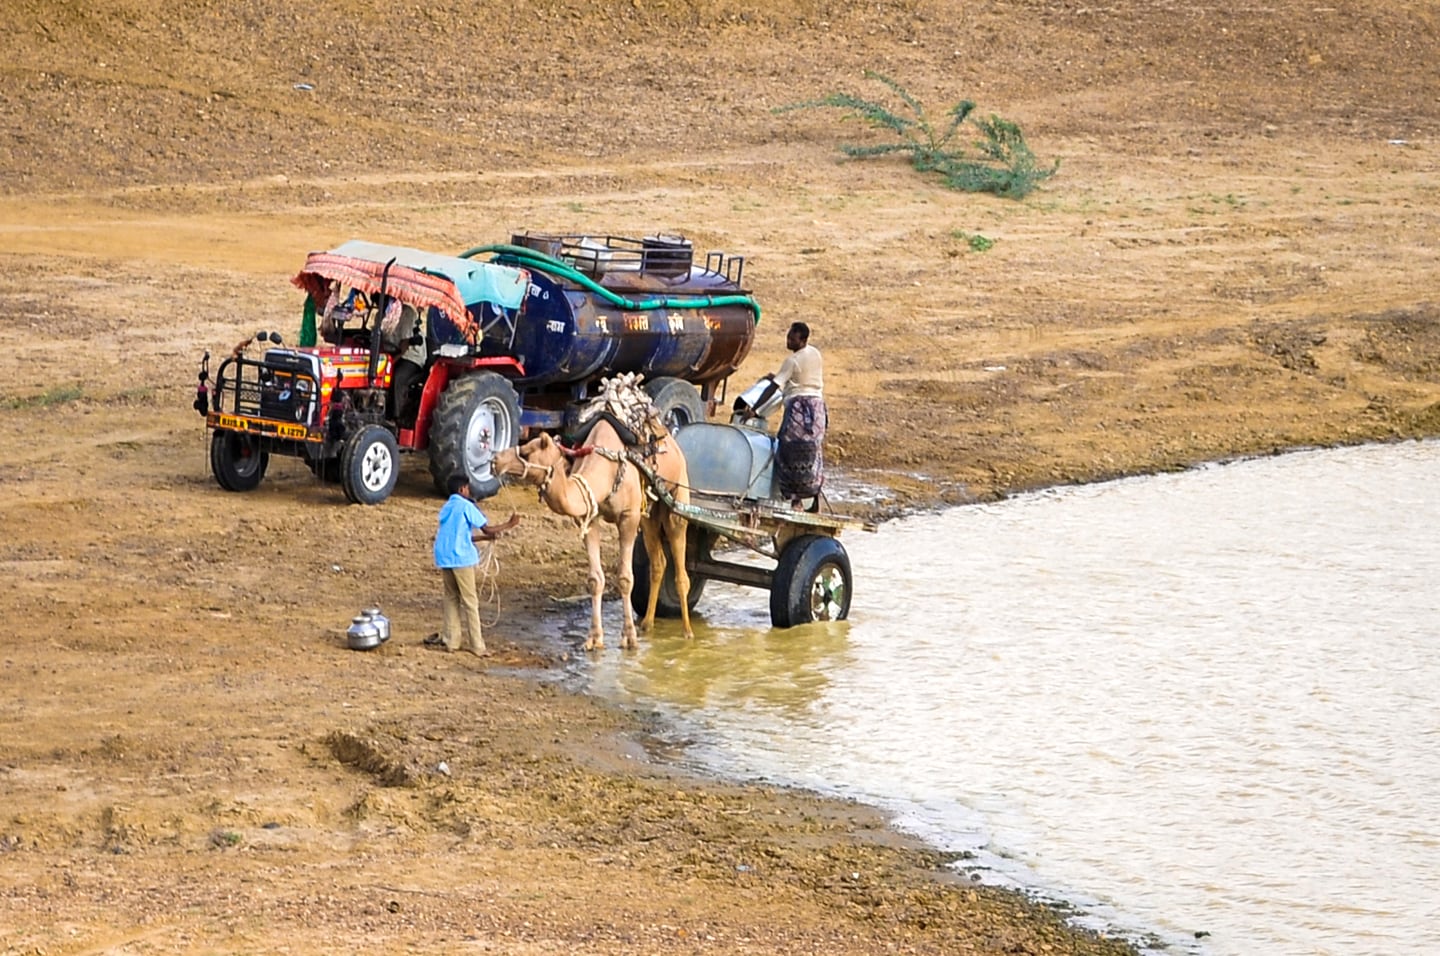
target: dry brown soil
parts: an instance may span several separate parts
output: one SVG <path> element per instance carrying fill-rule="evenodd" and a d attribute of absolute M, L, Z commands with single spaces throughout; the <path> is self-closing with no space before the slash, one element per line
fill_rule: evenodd
<path fill-rule="evenodd" d="M 584 561 L 572 531 L 515 488 L 487 505 L 526 518 L 502 549 L 502 596 L 490 660 L 425 652 L 418 641 L 438 620 L 438 583 L 426 557 L 436 508 L 422 461 L 409 459 L 397 495 L 379 508 L 351 507 L 294 461 L 277 461 L 258 492 L 227 495 L 208 477 L 204 428 L 190 406 L 198 357 L 266 327 L 294 336 L 301 302 L 288 281 L 307 253 L 356 236 L 451 252 L 523 231 L 673 232 L 747 258 L 746 277 L 766 312 L 743 384 L 779 362 L 787 322 L 808 319 L 827 360 L 836 472 L 888 488 L 870 516 L 1301 446 L 1432 436 L 1440 431 L 1437 142 L 1440 23 L 1432 0 L 838 2 L 520 0 L 509 4 L 249 0 L 5 0 L 0 54 L 0 570 L 0 952 L 406 952 L 1121 953 L 1123 945 L 1066 930 L 1057 917 L 1016 897 L 945 878 L 938 858 L 889 833 L 873 812 L 804 795 L 686 778 L 648 752 L 643 721 L 556 690 L 549 679 L 567 643 L 540 625 L 551 600 L 581 591 Z M 1061 159 L 1060 173 L 1022 203 L 948 191 L 896 161 L 839 162 L 838 144 L 886 140 L 828 110 L 772 113 L 772 108 L 840 90 L 880 97 L 865 68 L 892 75 L 936 114 L 963 97 L 1020 123 L 1041 159 Z M 386 607 L 398 636 L 375 654 L 347 651 L 342 628 L 370 600 Z"/>

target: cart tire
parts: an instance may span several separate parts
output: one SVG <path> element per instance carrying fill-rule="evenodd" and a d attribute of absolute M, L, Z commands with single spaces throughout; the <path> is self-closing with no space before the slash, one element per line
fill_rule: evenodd
<path fill-rule="evenodd" d="M 212 433 L 210 452 L 210 461 L 212 473 L 218 484 L 225 490 L 232 492 L 246 492 L 255 489 L 260 483 L 268 468 L 269 454 L 260 447 L 260 438 L 245 433 L 217 430 Z"/>
<path fill-rule="evenodd" d="M 399 453 L 395 436 L 384 426 L 371 424 L 363 427 L 347 440 L 340 459 L 342 489 L 350 502 L 365 505 L 374 505 L 383 502 L 394 490 L 399 475 Z"/>
<path fill-rule="evenodd" d="M 493 468 L 493 458 L 498 451 L 518 445 L 520 413 L 519 397 L 510 381 L 495 372 L 480 372 L 452 381 L 440 398 L 433 419 L 430 441 L 430 472 L 436 488 L 443 494 L 448 494 L 447 483 L 451 475 L 462 472 L 469 476 L 473 498 L 489 498 L 498 491 L 501 483 Z"/>
<path fill-rule="evenodd" d="M 634 578 L 631 594 L 631 605 L 636 615 L 643 615 L 647 608 L 650 584 L 650 560 L 644 544 L 643 536 L 637 536 L 634 545 L 632 563 Z M 681 617 L 681 607 L 675 579 L 673 558 L 666 542 L 667 565 L 661 583 L 656 612 L 657 617 L 672 619 Z M 690 585 L 686 603 L 689 611 L 693 611 L 701 598 L 708 578 L 691 572 Z M 697 547 L 705 546 L 705 554 L 709 549 L 709 542 L 702 542 L 701 535 L 705 533 L 691 525 L 687 530 L 687 553 L 698 554 Z"/>
<path fill-rule="evenodd" d="M 673 433 L 690 424 L 706 421 L 705 405 L 697 389 L 690 383 L 676 377 L 659 377 L 643 385 L 666 428 Z"/>
<path fill-rule="evenodd" d="M 793 539 L 782 552 L 773 576 L 770 599 L 771 620 L 774 626 L 783 628 L 819 621 L 842 621 L 848 616 L 852 587 L 851 565 L 844 547 L 833 536 L 805 535 Z"/>

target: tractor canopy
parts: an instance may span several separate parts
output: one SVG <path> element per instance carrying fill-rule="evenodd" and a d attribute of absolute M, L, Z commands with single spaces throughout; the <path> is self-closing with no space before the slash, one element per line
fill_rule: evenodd
<path fill-rule="evenodd" d="M 383 291 L 388 296 L 423 312 L 433 308 L 467 341 L 474 343 L 480 334 L 486 305 L 491 313 L 512 313 L 521 306 L 529 287 L 529 273 L 521 268 L 431 253 L 415 249 L 356 240 L 349 241 L 330 251 L 310 253 L 301 272 L 291 282 L 306 292 L 317 310 L 323 309 L 333 290 L 354 289 L 373 297 Z"/>

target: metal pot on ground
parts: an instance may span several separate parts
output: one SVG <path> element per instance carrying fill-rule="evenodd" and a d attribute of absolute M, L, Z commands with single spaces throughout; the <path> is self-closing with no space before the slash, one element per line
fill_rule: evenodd
<path fill-rule="evenodd" d="M 351 623 L 346 632 L 348 647 L 353 650 L 372 650 L 378 648 L 383 642 L 380 626 L 367 614 L 362 613 L 353 618 Z"/>

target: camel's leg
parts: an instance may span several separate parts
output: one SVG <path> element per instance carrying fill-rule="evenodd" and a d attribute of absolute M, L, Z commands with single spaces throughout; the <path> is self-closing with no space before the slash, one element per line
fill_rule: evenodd
<path fill-rule="evenodd" d="M 649 590 L 646 610 L 640 625 L 641 630 L 648 633 L 652 630 L 657 611 L 658 598 L 667 562 L 667 558 L 662 540 L 662 523 L 652 515 L 642 521 L 642 536 L 649 560 Z"/>
<path fill-rule="evenodd" d="M 661 517 L 652 516 L 646 519 L 644 527 L 644 542 L 650 561 L 650 588 L 646 613 L 641 623 L 641 630 L 650 631 L 657 612 L 658 598 L 667 566 L 672 560 L 675 568 L 676 591 L 680 601 L 683 634 L 688 640 L 694 637 L 689 615 L 688 596 L 690 581 L 686 567 L 687 546 L 686 535 L 688 523 L 683 517 L 670 512 Z M 669 542 L 669 557 L 663 542 Z"/>
<path fill-rule="evenodd" d="M 693 639 L 694 635 L 690 620 L 688 601 L 690 581 L 686 565 L 687 559 L 687 519 L 670 511 L 664 516 L 663 523 L 669 543 L 674 565 L 674 573 L 684 635 L 686 639 Z M 652 589 L 652 598 L 655 593 Z"/>
<path fill-rule="evenodd" d="M 585 651 L 604 648 L 604 638 L 602 616 L 602 603 L 605 581 L 600 551 L 600 533 L 598 525 L 592 524 L 586 532 L 585 541 L 589 565 L 589 570 L 587 578 L 591 593 L 592 603 L 592 620 L 587 640 L 584 645 Z"/>
<path fill-rule="evenodd" d="M 639 528 L 640 520 L 638 513 L 626 512 L 621 514 L 617 526 L 619 533 L 618 587 L 622 614 L 622 648 L 638 648 L 638 641 L 636 627 L 631 608 L 631 598 L 634 580 L 633 567 L 633 544 Z"/>

